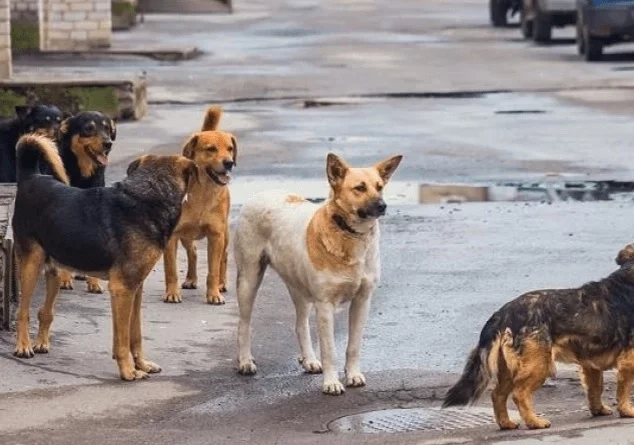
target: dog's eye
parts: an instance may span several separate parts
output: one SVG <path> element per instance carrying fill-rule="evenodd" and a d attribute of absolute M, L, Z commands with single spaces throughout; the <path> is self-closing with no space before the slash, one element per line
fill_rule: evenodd
<path fill-rule="evenodd" d="M 228 147 L 228 151 L 229 153 L 233 152 L 233 147 L 231 146 Z"/>
<path fill-rule="evenodd" d="M 383 187 L 383 185 L 381 184 L 377 184 L 376 188 L 378 192 L 382 191 Z"/>
<path fill-rule="evenodd" d="M 211 146 L 207 148 L 208 151 L 212 153 L 216 153 L 217 152 L 217 148 L 215 146 Z"/>
<path fill-rule="evenodd" d="M 51 117 L 50 116 L 46 116 L 46 118 L 45 118 L 47 122 L 51 120 Z"/>
<path fill-rule="evenodd" d="M 365 184 L 360 184 L 356 186 L 355 185 L 354 190 L 355 190 L 359 192 L 366 192 L 367 190 L 367 188 Z"/>

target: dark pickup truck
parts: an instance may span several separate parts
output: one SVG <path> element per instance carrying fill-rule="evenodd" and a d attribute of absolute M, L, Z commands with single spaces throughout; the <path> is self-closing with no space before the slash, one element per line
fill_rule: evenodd
<path fill-rule="evenodd" d="M 605 46 L 634 39 L 634 0 L 577 0 L 577 42 L 578 52 L 588 61 L 600 60 Z"/>

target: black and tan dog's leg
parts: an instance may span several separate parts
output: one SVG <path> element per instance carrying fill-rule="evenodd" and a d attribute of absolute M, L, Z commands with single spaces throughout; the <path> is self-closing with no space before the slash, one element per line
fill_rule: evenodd
<path fill-rule="evenodd" d="M 146 360 L 145 359 L 142 346 L 142 322 L 141 311 L 143 287 L 141 284 L 135 295 L 130 330 L 130 349 L 136 369 L 149 374 L 161 372 L 161 367 L 156 364 Z"/>
<path fill-rule="evenodd" d="M 225 300 L 220 291 L 220 276 L 222 259 L 224 255 L 225 243 L 225 234 L 224 231 L 220 233 L 214 232 L 208 235 L 208 268 L 206 298 L 208 304 L 219 305 L 225 304 Z"/>
<path fill-rule="evenodd" d="M 519 360 L 518 367 L 513 374 L 513 401 L 517 406 L 521 416 L 529 429 L 538 429 L 549 428 L 551 424 L 547 419 L 537 417 L 533 408 L 533 395 L 543 384 L 547 377 L 551 375 L 552 365 L 552 354 L 550 345 L 545 341 L 536 336 L 525 339 L 522 345 L 522 350 Z"/>
<path fill-rule="evenodd" d="M 187 273 L 185 281 L 181 285 L 182 289 L 197 289 L 197 249 L 195 245 L 193 240 L 189 239 L 181 239 L 181 242 L 186 251 L 187 257 Z"/>
<path fill-rule="evenodd" d="M 582 367 L 580 370 L 580 375 L 582 383 L 587 393 L 589 408 L 593 416 L 606 416 L 612 414 L 612 410 L 605 405 L 602 400 L 603 384 L 603 375 L 602 371 L 587 367 Z"/>
<path fill-rule="evenodd" d="M 60 268 L 58 272 L 59 273 L 60 281 L 60 289 L 67 290 L 73 290 L 73 277 L 72 273 L 68 270 L 61 268 Z"/>
<path fill-rule="evenodd" d="M 131 329 L 133 309 L 135 302 L 136 289 L 130 288 L 119 276 L 111 276 L 109 284 L 111 299 L 113 322 L 113 355 L 118 365 L 120 373 L 121 379 L 128 381 L 142 379 L 149 377 L 146 372 L 136 369 L 135 363 L 132 357 L 131 348 Z"/>
<path fill-rule="evenodd" d="M 164 251 L 164 268 L 166 288 L 166 293 L 164 297 L 164 302 L 169 303 L 182 303 L 178 282 L 177 259 L 178 237 L 172 237 L 169 241 Z"/>
<path fill-rule="evenodd" d="M 50 327 L 54 319 L 55 303 L 60 291 L 60 279 L 58 269 L 49 265 L 46 270 L 46 297 L 43 305 L 38 312 L 39 325 L 37 338 L 33 348 L 35 353 L 48 353 L 50 348 Z"/>
<path fill-rule="evenodd" d="M 30 305 L 37 281 L 45 261 L 45 254 L 41 247 L 33 245 L 27 251 L 23 251 L 16 246 L 16 255 L 18 259 L 20 286 L 21 290 L 17 315 L 17 342 L 14 355 L 23 358 L 32 358 L 34 354 L 30 339 L 29 329 L 30 317 Z"/>
<path fill-rule="evenodd" d="M 229 237 L 230 233 L 229 229 L 229 225 L 227 223 L 227 228 L 225 234 L 223 254 L 220 270 L 220 286 L 219 290 L 223 293 L 227 292 L 227 285 L 228 281 L 227 270 L 228 259 L 229 249 Z"/>
<path fill-rule="evenodd" d="M 632 381 L 634 378 L 634 353 L 630 351 L 618 360 L 617 367 L 617 408 L 620 416 L 623 417 L 630 418 L 634 417 L 634 408 L 631 403 L 630 396 Z"/>
<path fill-rule="evenodd" d="M 95 294 L 102 294 L 103 292 L 103 288 L 101 287 L 99 279 L 94 277 L 90 277 L 86 276 L 87 287 L 87 291 L 90 293 Z"/>

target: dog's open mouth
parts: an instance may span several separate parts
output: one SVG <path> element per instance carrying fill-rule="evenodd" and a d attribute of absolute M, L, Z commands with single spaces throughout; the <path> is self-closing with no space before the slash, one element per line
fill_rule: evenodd
<path fill-rule="evenodd" d="M 106 166 L 108 163 L 108 159 L 107 154 L 103 153 L 104 152 L 98 153 L 93 151 L 89 149 L 85 150 L 87 151 L 92 159 L 98 164 L 102 166 Z"/>
<path fill-rule="evenodd" d="M 221 173 L 214 171 L 212 168 L 208 167 L 205 170 L 208 176 L 216 183 L 223 186 L 228 184 L 229 183 L 231 179 L 230 175 L 226 172 Z"/>

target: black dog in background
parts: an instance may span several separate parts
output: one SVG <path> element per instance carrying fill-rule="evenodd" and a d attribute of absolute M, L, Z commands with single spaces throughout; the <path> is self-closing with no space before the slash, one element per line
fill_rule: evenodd
<path fill-rule="evenodd" d="M 0 183 L 16 183 L 16 145 L 18 140 L 23 134 L 30 133 L 37 133 L 53 139 L 57 139 L 57 133 L 61 125 L 62 121 L 71 115 L 62 112 L 57 106 L 51 105 L 38 105 L 34 106 L 15 106 L 16 117 L 0 120 Z"/>
<path fill-rule="evenodd" d="M 116 125 L 114 121 L 100 112 L 92 111 L 86 111 L 64 120 L 59 130 L 59 135 L 57 139 L 59 153 L 70 181 L 70 186 L 85 189 L 105 186 L 105 170 L 108 163 L 108 158 L 116 136 Z M 61 284 L 61 289 L 73 289 L 73 277 L 69 271 L 60 268 Z M 98 279 L 93 277 L 86 277 L 87 283 L 87 289 L 89 293 L 103 293 Z M 77 275 L 76 279 L 84 279 L 82 275 Z"/>

